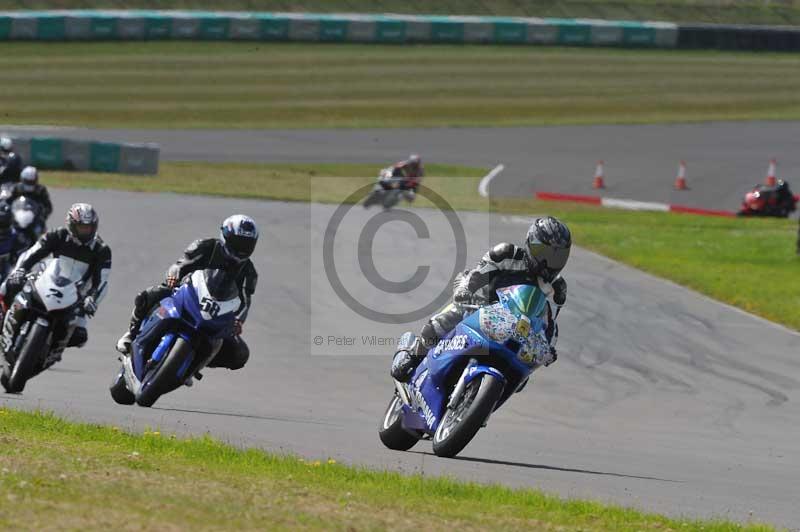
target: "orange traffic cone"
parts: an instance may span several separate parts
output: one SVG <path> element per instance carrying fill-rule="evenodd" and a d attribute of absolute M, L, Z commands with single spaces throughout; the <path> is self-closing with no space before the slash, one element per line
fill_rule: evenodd
<path fill-rule="evenodd" d="M 602 161 L 598 161 L 593 182 L 593 188 L 597 189 L 601 189 L 605 188 L 604 181 L 604 161 L 600 160 Z"/>
<path fill-rule="evenodd" d="M 776 159 L 771 159 L 769 165 L 766 180 L 766 186 L 775 186 L 777 181 L 776 176 Z"/>
<path fill-rule="evenodd" d="M 674 187 L 677 190 L 687 190 L 688 188 L 686 180 L 686 164 L 684 161 L 680 161 L 679 167 L 678 174 L 675 180 Z"/>

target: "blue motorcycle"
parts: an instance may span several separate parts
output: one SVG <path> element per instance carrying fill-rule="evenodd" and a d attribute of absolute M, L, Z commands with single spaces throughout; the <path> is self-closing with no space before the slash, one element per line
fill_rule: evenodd
<path fill-rule="evenodd" d="M 434 454 L 444 457 L 452 457 L 459 453 L 487 423 L 490 415 L 526 384 L 530 376 L 547 358 L 550 348 L 546 336 L 547 318 L 549 307 L 547 295 L 537 286 L 517 285 L 497 290 L 499 302 L 478 308 L 462 320 L 457 327 L 431 349 L 415 371 L 408 383 L 395 382 L 396 391 L 386 411 L 379 432 L 380 440 L 391 450 L 408 450 L 421 439 L 432 439 Z M 411 348 L 416 339 L 409 331 L 400 339 L 398 350 Z"/>
<path fill-rule="evenodd" d="M 136 404 L 149 408 L 163 395 L 192 382 L 192 378 L 217 354 L 225 338 L 233 334 L 236 313 L 241 304 L 239 293 L 234 277 L 221 270 L 206 269 L 193 272 L 171 296 L 164 299 L 142 324 L 140 331 L 131 348 L 131 355 L 119 357 L 123 364 L 110 385 L 111 396 L 118 404 Z"/>

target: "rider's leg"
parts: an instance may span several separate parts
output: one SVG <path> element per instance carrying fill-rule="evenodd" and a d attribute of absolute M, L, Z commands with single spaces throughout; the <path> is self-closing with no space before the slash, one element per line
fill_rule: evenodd
<path fill-rule="evenodd" d="M 249 358 L 249 348 L 240 336 L 234 336 L 225 339 L 220 349 L 212 360 L 206 366 L 212 368 L 221 367 L 233 370 L 241 369 L 247 362 Z"/>
<path fill-rule="evenodd" d="M 116 347 L 118 351 L 124 354 L 129 353 L 132 342 L 138 334 L 142 322 L 153 308 L 163 299 L 171 294 L 171 289 L 164 284 L 160 284 L 146 289 L 139 293 L 135 298 L 128 331 L 118 340 Z"/>
<path fill-rule="evenodd" d="M 435 346 L 438 341 L 452 330 L 464 318 L 464 310 L 456 304 L 450 304 L 434 316 L 423 326 L 415 343 L 411 349 L 398 351 L 395 355 L 391 370 L 392 377 L 401 382 L 407 382 L 416 368 L 424 358 L 431 347 Z"/>
<path fill-rule="evenodd" d="M 52 344 L 51 349 L 42 366 L 37 373 L 45 370 L 61 360 L 64 349 L 68 347 L 82 347 L 88 341 L 87 320 L 85 316 L 75 316 L 71 322 L 58 329 L 53 331 Z"/>

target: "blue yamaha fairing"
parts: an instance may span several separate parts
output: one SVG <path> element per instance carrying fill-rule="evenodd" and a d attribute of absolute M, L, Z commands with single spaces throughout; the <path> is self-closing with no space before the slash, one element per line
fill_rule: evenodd
<path fill-rule="evenodd" d="M 402 426 L 407 430 L 431 435 L 435 433 L 450 403 L 456 400 L 453 396 L 464 390 L 470 382 L 484 374 L 489 374 L 503 383 L 503 390 L 493 409 L 499 408 L 526 380 L 541 363 L 542 357 L 549 347 L 545 332 L 547 325 L 547 296 L 536 286 L 518 285 L 497 290 L 499 301 L 469 314 L 455 329 L 430 350 L 407 384 L 401 386 L 399 392 L 406 390 L 408 403 L 403 405 Z M 410 335 L 405 341 L 414 341 Z"/>
<path fill-rule="evenodd" d="M 128 395 L 118 389 L 121 402 L 115 394 L 115 386 L 119 387 L 121 377 L 126 385 L 127 390 L 141 406 L 149 406 L 160 396 L 180 386 L 209 362 L 219 349 L 224 338 L 232 336 L 236 314 L 241 302 L 235 280 L 218 270 L 195 271 L 170 297 L 163 299 L 142 324 L 140 331 L 132 345 L 132 356 L 123 358 L 123 367 L 118 377 L 112 384 L 112 395 L 117 402 L 132 404 Z"/>

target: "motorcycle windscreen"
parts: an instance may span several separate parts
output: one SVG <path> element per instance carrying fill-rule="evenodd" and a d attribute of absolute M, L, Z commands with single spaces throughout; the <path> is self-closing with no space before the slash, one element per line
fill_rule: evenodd
<path fill-rule="evenodd" d="M 200 318 L 197 323 L 214 321 L 218 319 L 232 319 L 233 314 L 240 308 L 241 304 L 234 275 L 220 270 L 209 269 L 201 271 L 195 271 L 191 277 L 191 284 L 194 289 L 196 297 L 196 309 L 193 304 L 189 308 L 194 315 L 195 319 Z"/>
<path fill-rule="evenodd" d="M 216 269 L 207 269 L 203 271 L 204 281 L 209 295 L 219 301 L 225 301 L 237 298 L 239 297 L 239 293 L 235 275 L 224 270 Z"/>
<path fill-rule="evenodd" d="M 524 315 L 531 319 L 542 317 L 545 311 L 547 300 L 546 295 L 537 286 L 527 285 L 516 285 L 497 290 L 500 302 L 506 306 L 510 312 L 518 317 Z"/>

